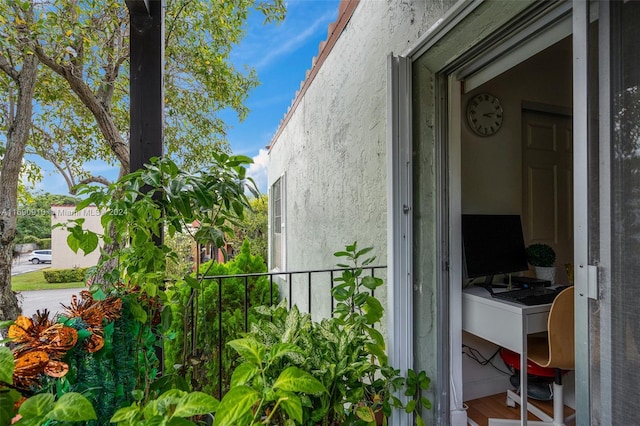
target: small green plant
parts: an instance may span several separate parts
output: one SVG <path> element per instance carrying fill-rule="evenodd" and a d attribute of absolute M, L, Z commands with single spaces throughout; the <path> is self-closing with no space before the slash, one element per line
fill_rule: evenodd
<path fill-rule="evenodd" d="M 551 246 L 544 244 L 537 243 L 529 245 L 526 249 L 526 255 L 528 263 L 534 266 L 545 267 L 549 267 L 553 266 L 556 258 L 555 252 Z"/>
<path fill-rule="evenodd" d="M 217 426 L 232 425 L 281 424 L 301 424 L 303 420 L 303 404 L 308 395 L 320 395 L 328 393 L 322 383 L 306 371 L 296 366 L 280 362 L 281 358 L 294 354 L 304 355 L 304 350 L 293 343 L 278 343 L 268 346 L 250 336 L 245 338 L 228 342 L 246 361 L 235 369 L 232 378 L 232 388 L 221 401 L 215 416 Z"/>
<path fill-rule="evenodd" d="M 23 397 L 13 386 L 13 375 L 15 368 L 15 362 L 10 349 L 5 346 L 0 346 L 0 426 L 12 424 L 34 426 L 49 424 L 54 420 L 62 423 L 71 422 L 83 422 L 97 419 L 94 409 L 89 400 L 79 393 L 73 392 L 64 393 L 56 400 L 52 393 L 43 393 L 32 396 L 21 403 L 19 409 L 15 412 L 15 404 Z"/>
<path fill-rule="evenodd" d="M 195 425 L 196 423 L 186 420 L 195 416 L 205 415 L 215 411 L 220 403 L 213 397 L 201 392 L 189 392 L 178 389 L 171 389 L 161 394 L 157 399 L 149 400 L 145 405 L 141 402 L 144 397 L 144 391 L 135 391 L 133 396 L 136 400 L 131 406 L 122 408 L 115 412 L 110 422 L 115 423 L 119 426 L 126 426 L 178 425 Z"/>

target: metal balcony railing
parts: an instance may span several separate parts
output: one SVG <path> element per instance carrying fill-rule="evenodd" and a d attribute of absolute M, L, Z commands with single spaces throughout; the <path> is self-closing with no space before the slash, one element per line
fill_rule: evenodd
<path fill-rule="evenodd" d="M 189 323 L 187 330 L 190 329 L 189 344 L 192 354 L 202 353 L 206 349 L 197 347 L 198 335 L 205 324 L 200 316 L 206 316 L 211 319 L 214 313 L 217 317 L 217 338 L 216 346 L 218 369 L 218 396 L 223 397 L 229 373 L 224 371 L 223 360 L 224 347 L 228 338 L 237 338 L 241 336 L 225 336 L 223 330 L 223 312 L 242 308 L 243 320 L 243 331 L 249 331 L 252 293 L 257 287 L 258 280 L 262 280 L 260 291 L 264 290 L 265 280 L 268 281 L 268 297 L 261 295 L 262 304 L 274 305 L 287 298 L 289 309 L 295 304 L 301 312 L 306 312 L 317 318 L 331 316 L 336 304 L 331 291 L 334 286 L 334 279 L 350 268 L 336 268 L 299 271 L 256 273 L 233 275 L 199 276 L 206 282 L 217 282 L 217 302 L 209 308 L 198 305 L 198 292 L 194 290 L 194 293 L 190 299 L 191 303 L 187 308 L 188 315 L 186 319 Z M 244 293 L 240 307 L 237 306 L 237 294 L 233 297 L 235 306 L 225 306 L 225 298 L 230 299 L 225 293 L 225 282 L 235 282 L 234 292 L 237 292 L 238 283 L 240 288 Z M 387 266 L 368 266 L 363 268 L 363 276 L 368 275 L 385 279 Z"/>

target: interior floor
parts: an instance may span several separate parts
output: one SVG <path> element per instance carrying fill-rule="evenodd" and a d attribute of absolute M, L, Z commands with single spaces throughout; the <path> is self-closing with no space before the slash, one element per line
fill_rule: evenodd
<path fill-rule="evenodd" d="M 477 399 L 466 401 L 468 424 L 474 426 L 488 426 L 488 419 L 493 418 L 518 420 L 520 417 L 520 406 L 513 408 L 506 405 L 506 392 Z M 553 411 L 553 401 L 540 401 L 529 399 L 528 403 L 536 406 L 543 410 L 547 414 L 552 415 Z M 564 412 L 566 418 L 575 412 L 573 409 L 565 405 Z M 530 412 L 527 420 L 540 420 Z M 569 426 L 575 424 L 571 422 L 566 425 Z"/>

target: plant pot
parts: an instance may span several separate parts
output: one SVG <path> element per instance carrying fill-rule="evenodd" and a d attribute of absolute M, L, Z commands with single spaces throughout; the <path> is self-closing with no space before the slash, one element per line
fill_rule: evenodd
<path fill-rule="evenodd" d="M 536 277 L 540 279 L 549 280 L 553 285 L 555 282 L 556 270 L 555 266 L 549 267 L 547 267 L 535 266 Z"/>

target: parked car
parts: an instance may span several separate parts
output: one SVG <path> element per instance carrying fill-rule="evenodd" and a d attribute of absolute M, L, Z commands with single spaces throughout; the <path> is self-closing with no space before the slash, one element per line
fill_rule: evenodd
<path fill-rule="evenodd" d="M 46 263 L 51 263 L 52 257 L 52 250 L 48 249 L 50 250 L 38 250 L 32 251 L 28 258 L 28 261 L 32 262 L 33 264 Z"/>

